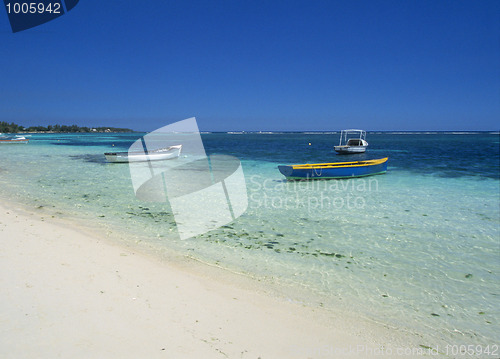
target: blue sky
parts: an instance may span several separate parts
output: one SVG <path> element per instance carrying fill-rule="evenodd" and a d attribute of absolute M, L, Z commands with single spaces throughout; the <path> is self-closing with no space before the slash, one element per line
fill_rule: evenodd
<path fill-rule="evenodd" d="M 110 1 L 82 0 L 71 12 L 41 26 L 12 34 L 5 9 L 0 7 L 0 120 L 26 125 L 75 124 L 83 126 L 113 126 L 148 131 L 195 115 L 201 130 L 223 131 L 228 130 L 337 130 L 354 127 L 369 130 L 499 130 L 500 116 L 500 1 L 379 0 L 354 1 Z"/>

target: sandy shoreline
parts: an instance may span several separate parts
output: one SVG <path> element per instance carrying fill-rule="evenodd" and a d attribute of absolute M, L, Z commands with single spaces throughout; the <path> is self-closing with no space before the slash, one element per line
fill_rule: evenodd
<path fill-rule="evenodd" d="M 80 232 L 56 222 L 41 218 L 40 214 L 14 210 L 2 204 L 0 208 L 0 237 L 3 249 L 0 253 L 0 284 L 2 291 L 0 302 L 0 358 L 254 358 L 381 357 L 379 348 L 392 348 L 395 358 L 397 348 L 415 348 L 410 343 L 411 339 L 384 326 L 339 316 L 320 308 L 312 308 L 238 284 L 237 275 L 220 281 L 213 270 L 204 271 L 202 264 L 195 264 L 196 270 L 186 270 L 190 261 L 181 266 L 162 261 L 131 249 L 115 245 L 99 237 Z"/>

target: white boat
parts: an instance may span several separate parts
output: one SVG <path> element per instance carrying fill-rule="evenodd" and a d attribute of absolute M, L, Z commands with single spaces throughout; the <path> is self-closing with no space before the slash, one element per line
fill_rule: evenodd
<path fill-rule="evenodd" d="M 26 137 L 17 135 L 13 137 L 5 136 L 6 135 L 1 135 L 0 138 L 0 144 L 26 144 L 30 141 Z"/>
<path fill-rule="evenodd" d="M 365 153 L 368 143 L 366 140 L 366 131 L 362 130 L 352 129 L 347 130 L 342 130 L 341 132 L 339 145 L 334 147 L 335 151 L 340 154 L 346 154 Z"/>
<path fill-rule="evenodd" d="M 172 159 L 179 157 L 182 149 L 182 145 L 175 145 L 164 148 L 162 148 L 146 152 L 112 152 L 104 154 L 107 161 L 112 162 L 124 163 L 125 162 L 137 162 L 154 161 Z"/>

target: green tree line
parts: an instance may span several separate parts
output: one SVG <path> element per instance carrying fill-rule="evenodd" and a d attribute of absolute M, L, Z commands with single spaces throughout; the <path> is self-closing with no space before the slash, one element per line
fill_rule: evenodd
<path fill-rule="evenodd" d="M 39 126 L 34 126 L 26 127 L 14 123 L 0 122 L 0 133 L 8 133 L 31 132 L 38 132 L 75 133 L 82 132 L 80 133 L 95 132 L 133 132 L 133 130 L 124 128 L 106 127 L 98 127 L 94 128 L 86 127 L 80 127 L 76 125 L 63 125 L 55 124 L 57 125 Z"/>

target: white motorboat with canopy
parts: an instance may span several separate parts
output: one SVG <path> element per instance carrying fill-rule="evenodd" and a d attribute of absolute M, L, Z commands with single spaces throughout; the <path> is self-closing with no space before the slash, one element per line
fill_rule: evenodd
<path fill-rule="evenodd" d="M 339 145 L 334 147 L 335 151 L 340 154 L 346 154 L 365 153 L 368 143 L 366 140 L 366 131 L 362 130 L 354 129 L 349 129 L 347 130 L 342 130 L 341 132 Z"/>

